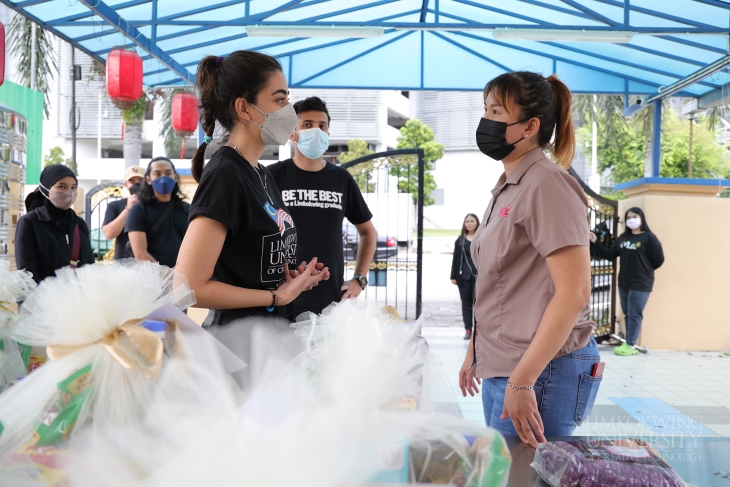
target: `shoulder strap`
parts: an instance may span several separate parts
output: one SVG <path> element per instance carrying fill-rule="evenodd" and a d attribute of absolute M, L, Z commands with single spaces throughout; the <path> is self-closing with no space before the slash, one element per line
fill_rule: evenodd
<path fill-rule="evenodd" d="M 156 233 L 171 214 L 174 209 L 174 202 L 170 202 L 170 203 L 164 211 L 160 216 L 153 226 L 147 233 L 148 238 Z"/>
<path fill-rule="evenodd" d="M 73 239 L 72 244 L 71 255 L 71 259 L 70 264 L 72 268 L 77 268 L 80 254 L 80 234 L 78 221 L 74 228 Z"/>

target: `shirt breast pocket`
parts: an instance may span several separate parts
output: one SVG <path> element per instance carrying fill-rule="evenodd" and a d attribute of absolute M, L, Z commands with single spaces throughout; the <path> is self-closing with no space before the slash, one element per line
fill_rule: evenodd
<path fill-rule="evenodd" d="M 527 233 L 521 221 L 516 221 L 512 226 L 512 232 L 510 240 L 510 244 L 521 247 L 532 245 Z"/>

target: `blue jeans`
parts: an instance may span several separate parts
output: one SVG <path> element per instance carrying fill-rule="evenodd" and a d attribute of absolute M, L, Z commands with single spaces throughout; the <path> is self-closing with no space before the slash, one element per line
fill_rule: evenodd
<path fill-rule="evenodd" d="M 551 361 L 535 382 L 535 391 L 538 408 L 543 422 L 545 436 L 571 436 L 577 426 L 590 416 L 602 377 L 591 377 L 594 364 L 601 361 L 595 339 L 591 336 L 589 343 L 581 349 Z M 505 436 L 513 436 L 517 435 L 511 418 L 500 420 L 503 408 L 507 378 L 490 378 L 483 381 L 482 399 L 487 426 L 495 429 Z"/>
<path fill-rule="evenodd" d="M 643 311 L 651 293 L 649 292 L 630 290 L 626 290 L 619 288 L 619 294 L 621 306 L 625 315 L 626 333 L 626 340 L 629 345 L 635 345 L 640 333 L 643 317 Z"/>

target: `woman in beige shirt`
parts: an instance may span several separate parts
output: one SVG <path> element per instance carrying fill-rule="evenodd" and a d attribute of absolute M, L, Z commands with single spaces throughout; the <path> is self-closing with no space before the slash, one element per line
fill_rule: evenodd
<path fill-rule="evenodd" d="M 571 95 L 567 87 L 554 75 L 547 78 L 533 72 L 514 72 L 502 75 L 489 82 L 484 90 L 485 112 L 476 133 L 477 144 L 482 152 L 493 159 L 502 161 L 505 171 L 492 191 L 493 197 L 472 244 L 471 252 L 478 271 L 474 305 L 475 327 L 459 378 L 462 393 L 474 395 L 483 379 L 482 394 L 486 424 L 506 435 L 516 435 L 534 447 L 547 436 L 568 436 L 590 414 L 600 382 L 599 354 L 592 332 L 596 325 L 588 319 L 591 288 L 586 196 L 567 171 L 573 159 L 575 141 L 571 115 Z M 544 149 L 548 149 L 556 163 L 546 158 Z"/>

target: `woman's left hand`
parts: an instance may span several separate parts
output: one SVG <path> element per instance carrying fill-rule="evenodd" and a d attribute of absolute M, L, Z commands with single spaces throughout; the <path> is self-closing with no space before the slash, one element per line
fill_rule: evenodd
<path fill-rule="evenodd" d="M 506 387 L 503 411 L 500 419 L 504 420 L 511 418 L 517 433 L 523 442 L 537 449 L 538 442 L 546 442 L 544 435 L 544 426 L 537 405 L 536 396 L 534 390 L 516 390 L 508 386 Z"/>

